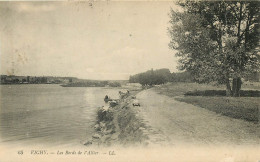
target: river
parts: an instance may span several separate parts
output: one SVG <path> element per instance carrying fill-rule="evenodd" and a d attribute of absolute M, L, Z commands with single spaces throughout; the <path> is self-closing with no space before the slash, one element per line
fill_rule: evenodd
<path fill-rule="evenodd" d="M 0 85 L 0 131 L 0 140 L 2 144 L 7 144 L 9 143 L 26 145 L 29 144 L 57 145 L 76 145 L 85 139 L 90 138 L 93 133 L 93 125 L 95 124 L 96 116 L 96 110 L 105 104 L 103 99 L 106 94 L 113 98 L 118 98 L 118 91 L 121 89 L 115 88 L 83 87 L 62 87 L 58 85 L 34 84 L 28 85 Z"/>

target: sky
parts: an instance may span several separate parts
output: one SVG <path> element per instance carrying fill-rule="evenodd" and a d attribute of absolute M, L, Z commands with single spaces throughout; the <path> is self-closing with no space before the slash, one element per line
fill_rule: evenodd
<path fill-rule="evenodd" d="M 11 75 L 50 76 L 71 76 L 86 79 L 111 80 L 126 80 L 131 75 L 152 69 L 167 68 L 172 72 L 176 72 L 177 60 L 175 56 L 175 51 L 169 49 L 168 44 L 170 40 L 167 29 L 170 25 L 168 16 L 171 7 L 175 7 L 174 2 L 113 2 L 109 1 L 105 2 L 71 2 L 0 2 L 0 74 Z"/>

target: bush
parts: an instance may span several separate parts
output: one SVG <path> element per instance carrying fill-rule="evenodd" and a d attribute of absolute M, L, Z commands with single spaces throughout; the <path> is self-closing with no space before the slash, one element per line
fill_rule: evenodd
<path fill-rule="evenodd" d="M 100 110 L 99 108 L 97 115 L 98 113 L 97 119 L 99 122 L 104 121 L 112 121 L 113 119 L 113 112 L 110 110 L 105 111 L 101 108 Z"/>
<path fill-rule="evenodd" d="M 151 70 L 131 76 L 130 75 L 129 82 L 132 83 L 139 83 L 144 86 L 145 85 L 158 85 L 163 84 L 169 81 L 171 76 L 169 69 L 161 69 L 155 70 L 151 69 Z"/>

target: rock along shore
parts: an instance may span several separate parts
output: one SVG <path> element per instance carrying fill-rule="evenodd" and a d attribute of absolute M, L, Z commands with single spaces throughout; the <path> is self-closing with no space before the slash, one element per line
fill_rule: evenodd
<path fill-rule="evenodd" d="M 140 119 L 136 116 L 139 106 L 132 106 L 136 104 L 135 95 L 142 90 L 131 90 L 130 92 L 120 96 L 120 100 L 116 100 L 116 104 L 114 103 L 110 103 L 110 106 L 104 106 L 98 109 L 97 114 L 97 121 L 94 127 L 95 131 L 91 139 L 88 139 L 83 145 L 90 146 L 113 146 L 117 145 L 130 146 L 139 145 L 143 146 L 147 145 L 148 136 L 144 134 L 143 130 L 145 126 Z"/>

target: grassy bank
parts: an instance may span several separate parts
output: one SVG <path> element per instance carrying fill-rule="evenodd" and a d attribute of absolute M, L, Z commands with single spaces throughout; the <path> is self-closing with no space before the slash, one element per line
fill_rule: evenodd
<path fill-rule="evenodd" d="M 125 146 L 140 145 L 145 145 L 145 141 L 149 138 L 145 135 L 144 134 L 142 128 L 144 128 L 146 126 L 137 118 L 136 113 L 137 113 L 133 107 L 131 106 L 133 105 L 128 104 L 127 106 L 122 108 L 118 109 L 118 115 L 117 120 L 120 132 L 118 137 L 119 143 Z"/>
<path fill-rule="evenodd" d="M 245 84 L 241 87 L 248 90 L 242 91 L 242 95 L 247 97 L 225 97 L 225 90 L 224 92 L 225 87 L 221 86 L 216 86 L 203 84 L 189 83 L 172 83 L 163 85 L 154 89 L 161 94 L 166 95 L 170 97 L 175 97 L 179 101 L 184 102 L 195 105 L 226 116 L 238 119 L 240 119 L 255 123 L 259 122 L 259 93 L 260 87 L 258 83 Z M 181 95 L 183 97 L 176 97 Z"/>
<path fill-rule="evenodd" d="M 138 107 L 133 107 L 132 102 L 133 104 L 134 96 L 141 90 L 131 89 L 129 95 L 123 98 L 118 100 L 118 104 L 115 107 L 103 108 L 98 109 L 97 114 L 97 122 L 95 126 L 96 133 L 92 135 L 92 139 L 90 139 L 83 144 L 88 145 L 99 145 L 104 146 L 121 145 L 125 146 L 142 145 L 146 145 L 145 141 L 149 138 L 145 134 L 144 136 L 143 129 L 145 126 L 141 121 L 136 115 Z"/>

